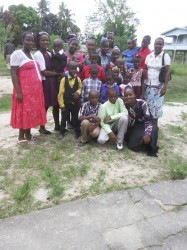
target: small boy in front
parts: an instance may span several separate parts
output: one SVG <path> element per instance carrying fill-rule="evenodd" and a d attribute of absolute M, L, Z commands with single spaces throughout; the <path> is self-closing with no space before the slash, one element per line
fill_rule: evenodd
<path fill-rule="evenodd" d="M 90 139 L 90 137 L 95 138 L 99 136 L 100 130 L 99 123 L 100 125 L 100 118 L 96 115 L 98 115 L 98 112 L 100 105 L 99 101 L 98 103 L 99 97 L 98 91 L 94 90 L 89 91 L 88 102 L 85 102 L 82 107 L 80 114 L 79 119 L 81 122 L 81 137 L 80 146 L 84 146 Z"/>
<path fill-rule="evenodd" d="M 77 63 L 73 61 L 69 61 L 67 65 L 68 71 L 69 73 L 61 80 L 60 85 L 58 97 L 58 100 L 61 111 L 61 127 L 60 131 L 59 140 L 63 138 L 65 133 L 67 130 L 65 129 L 67 120 L 68 120 L 70 113 L 72 118 L 72 123 L 75 130 L 75 138 L 78 138 L 80 135 L 80 123 L 78 117 L 78 115 L 80 107 L 80 96 L 82 88 L 82 83 L 79 77 L 76 76 L 77 70 Z"/>
<path fill-rule="evenodd" d="M 100 97 L 102 82 L 97 78 L 98 70 L 98 65 L 96 64 L 91 64 L 90 67 L 90 77 L 85 79 L 82 83 L 82 87 L 81 100 L 82 104 L 88 101 L 89 92 L 92 90 L 96 90 L 99 94 L 99 98 Z"/>
<path fill-rule="evenodd" d="M 98 116 L 101 120 L 100 125 L 101 123 L 101 128 L 100 133 L 98 138 L 98 142 L 101 144 L 105 143 L 110 139 L 111 142 L 116 143 L 117 147 L 120 151 L 123 147 L 124 136 L 127 130 L 128 122 L 128 113 L 121 98 L 118 98 L 118 94 L 115 88 L 110 88 L 107 90 L 108 100 L 108 101 L 101 105 L 98 114 Z"/>

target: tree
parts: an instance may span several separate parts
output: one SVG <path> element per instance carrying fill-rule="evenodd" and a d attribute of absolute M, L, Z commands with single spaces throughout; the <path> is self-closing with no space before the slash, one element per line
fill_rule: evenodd
<path fill-rule="evenodd" d="M 49 1 L 45 0 L 41 0 L 38 4 L 38 8 L 36 8 L 38 15 L 39 13 L 40 21 L 40 29 L 43 30 L 44 30 L 45 25 L 44 23 L 44 19 L 46 15 L 50 13 L 49 6 Z"/>
<path fill-rule="evenodd" d="M 61 4 L 59 6 L 59 10 L 58 15 L 60 26 L 61 34 L 61 38 L 64 40 L 68 39 L 67 38 L 67 34 L 70 32 L 75 33 L 77 36 L 80 31 L 80 28 L 76 25 L 74 20 L 72 18 L 73 14 L 71 13 L 71 9 L 70 11 L 62 1 Z"/>
<path fill-rule="evenodd" d="M 135 37 L 136 27 L 139 23 L 138 19 L 134 18 L 135 14 L 127 5 L 125 0 L 95 0 L 95 1 L 97 5 L 97 11 L 87 18 L 87 25 L 86 23 L 87 30 L 87 34 L 92 34 L 105 33 L 108 31 L 113 31 L 117 42 L 118 42 L 118 46 L 122 49 L 124 48 L 129 38 Z M 97 27 L 101 27 L 98 30 Z"/>

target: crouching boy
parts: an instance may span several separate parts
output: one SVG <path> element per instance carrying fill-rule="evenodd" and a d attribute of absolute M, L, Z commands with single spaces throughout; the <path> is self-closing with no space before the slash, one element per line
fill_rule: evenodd
<path fill-rule="evenodd" d="M 123 102 L 121 98 L 118 98 L 118 94 L 115 88 L 108 88 L 107 93 L 108 101 L 101 105 L 101 106 L 99 110 L 98 115 L 101 120 L 101 128 L 98 140 L 99 143 L 102 144 L 106 143 L 109 140 L 117 145 L 117 149 L 122 149 L 123 147 L 124 136 L 127 130 L 128 122 L 128 114 Z"/>
<path fill-rule="evenodd" d="M 89 93 L 88 99 L 89 101 L 84 103 L 81 110 L 80 114 L 79 119 L 81 122 L 81 140 L 79 145 L 82 146 L 83 146 L 90 140 L 90 136 L 92 138 L 96 138 L 99 136 L 100 130 L 99 123 L 100 125 L 100 118 L 97 116 L 100 105 L 98 101 L 99 99 L 99 95 L 97 91 L 93 90 L 92 89 Z"/>

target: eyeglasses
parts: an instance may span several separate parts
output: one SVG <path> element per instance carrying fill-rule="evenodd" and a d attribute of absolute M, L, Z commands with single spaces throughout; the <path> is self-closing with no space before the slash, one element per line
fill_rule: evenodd
<path fill-rule="evenodd" d="M 38 33 L 40 36 L 45 35 L 49 36 L 49 34 L 47 32 L 43 31 L 42 31 Z"/>

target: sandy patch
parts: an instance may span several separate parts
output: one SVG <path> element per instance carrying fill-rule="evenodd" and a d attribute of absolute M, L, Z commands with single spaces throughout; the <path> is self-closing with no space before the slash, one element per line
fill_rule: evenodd
<path fill-rule="evenodd" d="M 34 199 L 37 201 L 46 202 L 48 199 L 48 194 L 49 190 L 42 188 L 38 189 L 33 195 Z"/>

